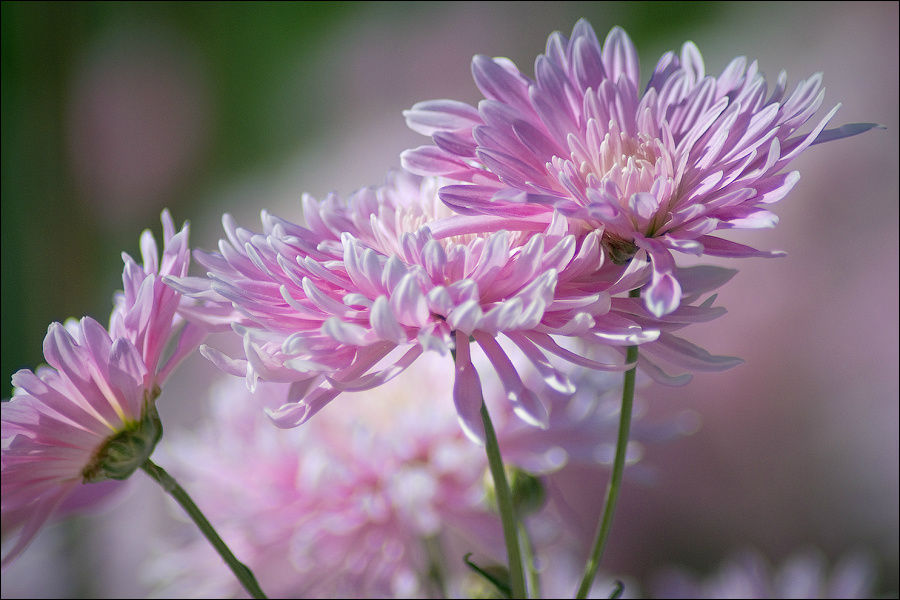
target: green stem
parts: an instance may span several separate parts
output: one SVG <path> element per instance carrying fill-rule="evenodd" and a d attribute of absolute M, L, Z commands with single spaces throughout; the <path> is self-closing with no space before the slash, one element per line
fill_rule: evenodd
<path fill-rule="evenodd" d="M 625 373 L 615 456 L 609 484 L 607 488 L 603 511 L 594 542 L 593 549 L 585 568 L 584 574 L 576 595 L 577 600 L 586 598 L 595 577 L 610 531 L 623 475 L 632 414 L 635 383 L 636 366 Z M 631 346 L 627 348 L 626 363 L 636 362 L 638 357 L 638 346 Z M 639 297 L 639 290 L 633 290 L 629 293 L 629 297 Z"/>
<path fill-rule="evenodd" d="M 522 543 L 524 558 L 527 570 L 528 582 L 530 597 L 535 598 L 541 598 L 540 581 L 540 575 L 535 563 L 534 550 L 528 530 L 524 520 L 521 520 L 519 524 L 519 532 Z"/>
<path fill-rule="evenodd" d="M 259 586 L 251 570 L 237 559 L 216 532 L 212 526 L 186 492 L 165 470 L 154 463 L 148 458 L 140 467 L 181 505 L 230 568 L 250 596 L 257 599 L 265 599 L 266 596 Z"/>
<path fill-rule="evenodd" d="M 509 564 L 510 585 L 512 598 L 527 598 L 526 587 L 518 535 L 517 519 L 496 436 L 486 405 L 482 399 L 481 414 L 485 432 L 485 447 L 493 480 L 502 523 Z"/>
<path fill-rule="evenodd" d="M 445 579 L 441 564 L 442 554 L 440 546 L 440 541 L 437 535 L 432 535 L 424 538 L 423 542 L 425 547 L 425 551 L 428 558 L 428 569 L 427 574 L 436 591 L 436 597 L 441 598 L 447 598 Z"/>

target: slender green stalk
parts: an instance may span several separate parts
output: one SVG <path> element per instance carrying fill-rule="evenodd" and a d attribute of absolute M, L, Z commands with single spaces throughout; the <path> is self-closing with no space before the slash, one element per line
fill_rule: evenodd
<path fill-rule="evenodd" d="M 428 578 L 434 586 L 436 592 L 436 596 L 440 598 L 447 598 L 445 579 L 443 569 L 441 564 L 442 554 L 440 546 L 440 541 L 437 535 L 432 535 L 424 538 L 423 542 L 428 560 Z"/>
<path fill-rule="evenodd" d="M 148 458 L 140 467 L 181 505 L 230 568 L 245 589 L 253 598 L 260 599 L 266 598 L 250 569 L 236 558 L 186 492 L 165 470 L 154 463 Z"/>
<path fill-rule="evenodd" d="M 486 406 L 482 399 L 481 414 L 485 432 L 485 447 L 493 480 L 501 518 L 508 557 L 511 593 L 512 598 L 528 598 L 527 593 L 518 534 L 517 518 L 504 468 L 496 435 Z"/>
<path fill-rule="evenodd" d="M 542 598 L 540 586 L 540 575 L 535 563 L 534 548 L 526 525 L 523 518 L 519 523 L 519 534 L 522 541 L 523 557 L 525 561 L 527 572 L 529 595 L 532 598 Z"/>
<path fill-rule="evenodd" d="M 625 457 L 629 436 L 632 413 L 635 383 L 636 367 L 625 372 L 615 457 L 609 483 L 606 493 L 603 511 L 594 542 L 593 549 L 585 568 L 584 574 L 576 595 L 577 600 L 586 598 L 595 577 L 610 531 L 613 517 L 620 489 L 625 463 Z M 627 348 L 626 363 L 636 362 L 638 357 L 638 346 L 632 346 Z M 639 297 L 639 290 L 632 290 L 629 295 L 633 297 Z"/>

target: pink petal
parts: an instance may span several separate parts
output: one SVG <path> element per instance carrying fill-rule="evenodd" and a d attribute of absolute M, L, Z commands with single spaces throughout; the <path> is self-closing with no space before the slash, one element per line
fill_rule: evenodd
<path fill-rule="evenodd" d="M 407 124 L 412 130 L 424 135 L 430 136 L 437 132 L 450 131 L 470 128 L 482 123 L 480 116 L 475 108 L 462 102 L 445 99 L 441 100 L 433 100 L 416 103 L 412 108 L 402 112 Z"/>
<path fill-rule="evenodd" d="M 460 424 L 465 434 L 474 442 L 483 446 L 485 442 L 484 424 L 481 417 L 481 409 L 483 402 L 482 390 L 480 381 L 477 371 L 471 361 L 468 335 L 460 331 L 456 331 L 456 361 L 455 376 L 453 388 L 453 398 Z"/>
<path fill-rule="evenodd" d="M 602 51 L 603 61 L 606 73 L 610 81 L 616 84 L 623 74 L 636 90 L 640 86 L 639 60 L 636 49 L 628 36 L 621 27 L 614 27 L 607 36 Z"/>
<path fill-rule="evenodd" d="M 678 308 L 681 298 L 681 287 L 677 280 L 671 273 L 658 271 L 654 270 L 650 285 L 643 290 L 642 294 L 646 306 L 649 311 L 657 317 L 661 317 L 673 311 Z"/>
<path fill-rule="evenodd" d="M 758 257 L 773 258 L 787 255 L 782 251 L 761 251 L 745 245 L 712 236 L 702 236 L 697 240 L 703 244 L 706 254 L 715 256 L 744 258 L 745 257 Z"/>

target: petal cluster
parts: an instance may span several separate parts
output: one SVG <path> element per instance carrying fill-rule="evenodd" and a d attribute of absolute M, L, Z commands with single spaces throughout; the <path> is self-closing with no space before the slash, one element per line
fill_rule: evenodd
<path fill-rule="evenodd" d="M 404 113 L 410 128 L 432 138 L 433 144 L 404 152 L 403 165 L 415 173 L 440 176 L 456 181 L 440 190 L 440 198 L 456 211 L 529 222 L 557 211 L 566 215 L 574 231 L 601 231 L 603 244 L 615 261 L 626 262 L 643 249 L 652 263 L 652 277 L 642 294 L 647 307 L 656 317 L 671 313 L 680 305 L 680 287 L 672 252 L 732 257 L 777 256 L 711 235 L 720 229 L 773 227 L 778 220 L 768 207 L 785 196 L 799 180 L 799 172 L 784 169 L 810 145 L 861 133 L 875 124 L 854 124 L 825 131 L 838 106 L 816 120 L 809 132 L 799 132 L 816 114 L 823 102 L 822 74 L 813 75 L 788 94 L 783 71 L 770 90 L 755 61 L 736 57 L 719 76 L 707 75 L 698 47 L 688 41 L 677 55 L 670 51 L 660 59 L 642 92 L 637 51 L 623 29 L 613 27 L 602 46 L 587 21 L 578 21 L 569 40 L 558 31 L 549 37 L 545 53 L 536 58 L 534 79 L 524 76 L 509 59 L 475 56 L 471 70 L 484 99 L 475 107 L 449 99 L 420 102 Z"/>
<path fill-rule="evenodd" d="M 187 246 L 187 227 L 175 234 L 170 214 L 162 213 L 165 244 L 161 262 L 152 235 L 146 231 L 142 237 L 143 269 L 125 254 L 124 291 L 117 296 L 109 330 L 90 317 L 50 325 L 42 348 L 47 365 L 33 371 L 22 369 L 13 375 L 14 396 L 2 405 L 2 514 L 4 535 L 16 531 L 18 537 L 3 561 L 4 566 L 21 553 L 60 504 L 83 484 L 111 477 L 120 478 L 109 470 L 103 452 L 106 442 L 131 432 L 148 440 L 142 451 L 148 455 L 158 438 L 153 404 L 167 375 L 182 356 L 198 346 L 202 329 L 195 325 L 179 326 L 177 312 L 182 296 L 162 283 L 161 274 L 186 274 L 190 258 Z M 163 362 L 163 349 L 177 335 L 176 349 Z"/>
<path fill-rule="evenodd" d="M 464 429 L 477 440 L 480 436 L 481 381 L 471 359 L 470 345 L 480 349 L 500 378 L 509 399 L 522 417 L 536 425 L 547 425 L 548 413 L 541 394 L 572 393 L 575 389 L 549 357 L 596 369 L 623 370 L 625 361 L 601 362 L 570 350 L 556 340 L 585 344 L 622 346 L 659 340 L 679 362 L 685 349 L 696 361 L 722 366 L 686 345 L 677 348 L 670 331 L 693 321 L 714 318 L 723 312 L 708 303 L 685 308 L 661 323 L 639 305 L 614 297 L 638 286 L 650 276 L 646 261 L 623 266 L 607 260 L 597 232 L 579 238 L 568 232 L 563 218 L 540 219 L 513 233 L 503 228 L 505 221 L 452 215 L 435 195 L 441 181 L 397 171 L 382 187 L 362 189 L 344 201 L 332 196 L 321 202 L 304 197 L 305 228 L 263 212 L 261 235 L 238 227 L 228 215 L 223 220 L 227 236 L 216 253 L 195 252 L 197 260 L 208 269 L 209 278 L 169 278 L 170 283 L 187 295 L 227 304 L 243 317 L 233 327 L 242 335 L 244 357 L 233 358 L 209 347 L 201 350 L 225 371 L 246 377 L 252 389 L 258 379 L 295 383 L 292 401 L 271 413 L 277 424 L 290 428 L 304 422 L 342 392 L 371 390 L 397 376 L 425 351 L 453 352 L 456 365 L 454 400 Z M 727 279 L 705 278 L 685 304 Z M 520 374 L 524 364 L 542 375 L 535 383 L 526 386 Z"/>
<path fill-rule="evenodd" d="M 107 439 L 140 421 L 146 401 L 152 401 L 151 392 L 144 386 L 147 370 L 138 350 L 130 341 L 122 338 L 112 339 L 104 327 L 88 316 L 79 322 L 69 321 L 67 328 L 58 323 L 51 324 L 44 342 L 44 355 L 49 367 L 39 368 L 36 372 L 21 370 L 13 375 L 14 394 L 11 400 L 2 404 L 2 508 L 3 530 L 21 528 L 17 542 L 3 560 L 5 565 L 23 551 L 39 529 L 63 500 L 83 482 L 84 472 Z"/>
<path fill-rule="evenodd" d="M 163 232 L 163 250 L 161 256 L 154 235 L 146 229 L 140 238 L 142 264 L 138 264 L 129 254 L 123 252 L 123 290 L 115 294 L 109 329 L 111 337 L 130 340 L 138 349 L 148 371 L 147 386 L 161 385 L 178 364 L 197 347 L 209 328 L 195 323 L 188 323 L 182 315 L 190 315 L 197 310 L 196 301 L 186 298 L 163 282 L 164 277 L 186 277 L 190 263 L 189 232 L 187 223 L 177 233 L 169 210 L 163 210 L 161 217 Z M 173 337 L 178 337 L 171 353 L 163 355 Z M 214 307 L 203 307 L 204 312 L 215 314 Z"/>

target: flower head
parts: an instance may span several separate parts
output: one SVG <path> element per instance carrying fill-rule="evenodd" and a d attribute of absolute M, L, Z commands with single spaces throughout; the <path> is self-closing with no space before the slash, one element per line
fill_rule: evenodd
<path fill-rule="evenodd" d="M 449 400 L 453 365 L 433 352 L 419 360 L 395 380 L 375 390 L 348 394 L 342 407 L 324 408 L 312 426 L 283 431 L 271 426 L 260 406 L 276 406 L 287 393 L 287 385 L 261 383 L 252 396 L 237 378 L 225 378 L 211 390 L 208 417 L 194 435 L 169 441 L 165 448 L 179 479 L 189 480 L 192 493 L 222 534 L 275 597 L 444 597 L 432 577 L 437 564 L 451 598 L 464 594 L 465 569 L 460 558 L 470 551 L 498 559 L 504 555 L 498 520 L 487 501 L 484 483 L 487 463 L 484 453 L 466 439 L 456 422 L 455 412 Z M 605 469 L 603 448 L 614 443 L 618 416 L 602 399 L 620 393 L 621 376 L 578 368 L 569 374 L 585 397 L 570 401 L 557 396 L 551 406 L 554 424 L 547 430 L 530 427 L 514 416 L 501 388 L 488 386 L 487 395 L 506 462 L 548 479 L 567 465 Z M 165 585 L 158 593 L 171 596 L 228 597 L 241 591 L 222 563 L 196 534 L 191 542 L 171 536 L 146 574 Z M 549 535 L 547 525 L 557 525 L 553 499 L 530 520 L 539 549 L 559 541 L 558 529 Z M 658 440 L 660 431 L 638 419 L 635 431 L 637 441 Z M 677 433 L 673 424 L 665 424 L 668 433 Z"/>
<path fill-rule="evenodd" d="M 146 231 L 142 237 L 143 269 L 125 254 L 124 292 L 117 296 L 109 332 L 91 317 L 51 324 L 44 340 L 44 356 L 48 364 L 34 371 L 22 369 L 13 375 L 14 394 L 11 400 L 2 404 L 2 513 L 4 534 L 18 529 L 18 539 L 3 561 L 4 566 L 21 553 L 54 511 L 84 483 L 126 478 L 149 457 L 162 432 L 154 402 L 174 365 L 199 343 L 203 328 L 190 324 L 175 332 L 180 295 L 164 286 L 160 274 L 185 274 L 189 260 L 186 225 L 177 235 L 168 211 L 162 212 L 165 246 L 161 263 L 152 235 Z M 162 362 L 163 350 L 176 334 L 178 338 L 174 351 Z"/>
<path fill-rule="evenodd" d="M 572 232 L 601 231 L 601 241 L 613 260 L 626 263 L 642 249 L 652 262 L 652 276 L 642 295 L 647 308 L 658 317 L 672 312 L 680 305 L 681 287 L 672 252 L 734 257 L 777 256 L 710 235 L 720 229 L 773 227 L 778 219 L 767 207 L 785 196 L 799 180 L 798 171 L 783 171 L 808 146 L 870 130 L 875 124 L 855 124 L 824 131 L 838 106 L 818 121 L 809 133 L 799 133 L 822 104 L 821 74 L 814 75 L 786 95 L 786 76 L 782 71 L 770 93 L 757 65 L 739 56 L 718 77 L 707 75 L 697 46 L 686 42 L 679 55 L 669 52 L 661 58 L 642 93 L 637 52 L 625 31 L 613 27 L 602 47 L 587 21 L 578 21 L 569 40 L 557 31 L 549 37 L 545 53 L 536 58 L 534 79 L 524 76 L 509 59 L 475 56 L 472 65 L 473 78 L 485 97 L 476 108 L 450 99 L 420 102 L 404 113 L 409 127 L 432 138 L 434 144 L 403 153 L 404 167 L 419 174 L 442 176 L 457 181 L 440 189 L 440 198 L 459 213 L 504 218 L 511 230 L 519 220 L 525 228 L 541 218 L 548 221 L 556 210 L 566 215 Z"/>
<path fill-rule="evenodd" d="M 277 424 L 288 427 L 303 423 L 343 391 L 362 391 L 382 384 L 401 373 L 425 351 L 453 352 L 456 366 L 454 400 L 464 429 L 475 438 L 481 437 L 481 382 L 471 359 L 470 345 L 482 350 L 520 416 L 535 425 L 547 425 L 548 413 L 542 394 L 572 394 L 575 388 L 548 356 L 596 369 L 624 370 L 624 361 L 600 362 L 562 346 L 551 335 L 581 343 L 623 346 L 660 340 L 660 349 L 669 344 L 677 362 L 687 348 L 669 333 L 687 323 L 716 317 L 723 311 L 708 304 L 686 308 L 663 324 L 640 307 L 612 295 L 627 292 L 648 276 L 644 265 L 619 266 L 607 261 L 596 233 L 579 240 L 566 232 L 563 220 L 537 221 L 517 233 L 504 230 L 504 220 L 453 216 L 435 196 L 439 180 L 397 172 L 381 187 L 360 190 L 345 201 L 332 197 L 320 202 L 304 197 L 305 228 L 263 212 L 264 235 L 241 229 L 226 215 L 224 223 L 228 239 L 220 242 L 218 253 L 196 252 L 196 257 L 209 271 L 210 279 L 172 278 L 171 283 L 186 294 L 227 303 L 244 317 L 233 328 L 243 336 L 245 358 L 234 359 L 208 347 L 200 349 L 225 371 L 246 376 L 252 388 L 258 379 L 296 383 L 289 403 L 271 413 Z M 695 286 L 686 304 L 728 278 L 689 277 Z M 689 349 L 690 361 L 721 368 L 723 359 Z M 523 367 L 541 374 L 528 385 L 522 380 Z"/>

